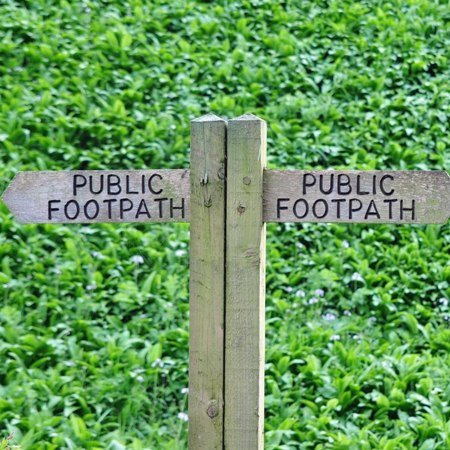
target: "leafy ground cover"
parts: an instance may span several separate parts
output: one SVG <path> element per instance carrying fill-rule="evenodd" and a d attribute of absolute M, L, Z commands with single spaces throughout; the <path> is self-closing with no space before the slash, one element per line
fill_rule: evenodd
<path fill-rule="evenodd" d="M 159 1 L 123 1 L 3 0 L 0 6 L 0 191 L 18 170 L 185 168 L 189 162 L 189 120 L 211 111 L 228 118 L 250 111 L 268 120 L 269 129 L 269 163 L 272 168 L 446 169 L 450 167 L 449 135 L 450 101 L 450 14 L 447 2 L 422 0 L 362 1 Z M 186 449 L 187 435 L 188 258 L 189 230 L 187 225 L 20 226 L 0 204 L 0 438 L 16 433 L 11 443 L 26 449 Z M 266 396 L 266 449 L 411 450 L 450 450 L 449 226 L 289 225 L 268 226 Z"/>

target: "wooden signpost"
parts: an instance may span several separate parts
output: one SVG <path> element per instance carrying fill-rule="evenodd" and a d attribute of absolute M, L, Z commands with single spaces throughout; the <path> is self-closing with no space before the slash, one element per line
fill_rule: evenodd
<path fill-rule="evenodd" d="M 158 222 L 189 221 L 189 170 L 137 170 L 128 171 L 19 172 L 3 195 L 4 200 L 15 217 L 22 223 L 85 223 L 108 222 L 143 222 L 154 221 Z"/>
<path fill-rule="evenodd" d="M 450 178 L 446 172 L 438 171 L 299 171 L 267 171 L 265 175 L 265 184 L 264 199 L 265 203 L 264 220 L 268 222 L 335 222 L 380 223 L 445 223 L 450 215 L 450 205 L 448 199 L 450 191 Z"/>
<path fill-rule="evenodd" d="M 19 172 L 3 195 L 3 199 L 18 220 L 24 223 L 172 222 L 190 222 L 191 232 L 190 252 L 189 449 L 259 450 L 263 448 L 264 398 L 265 222 L 423 223 L 446 223 L 450 215 L 450 178 L 445 171 L 282 171 L 266 169 L 266 122 L 250 114 L 227 122 L 210 113 L 191 123 L 191 169 L 169 170 L 38 172 Z"/>

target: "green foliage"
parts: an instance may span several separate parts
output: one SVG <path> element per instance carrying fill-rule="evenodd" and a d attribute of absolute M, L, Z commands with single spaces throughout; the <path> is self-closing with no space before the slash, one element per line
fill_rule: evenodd
<path fill-rule="evenodd" d="M 20 450 L 20 447 L 15 445 L 11 445 L 11 442 L 14 438 L 14 434 L 16 433 L 13 433 L 8 436 L 0 441 L 0 450 Z"/>
<path fill-rule="evenodd" d="M 256 0 L 207 2 L 182 0 L 128 1 L 4 0 L 0 6 L 0 192 L 18 170 L 180 168 L 189 165 L 189 120 L 210 111 L 229 118 L 250 111 L 269 121 L 269 165 L 274 168 L 447 169 L 450 165 L 450 96 L 448 3 L 428 0 L 358 1 L 283 1 Z M 180 225 L 23 226 L 16 223 L 1 204 L 0 209 L 0 431 L 15 432 L 14 441 L 24 449 L 186 449 L 187 425 L 177 414 L 187 411 L 185 388 L 188 382 L 188 226 Z M 268 226 L 266 397 L 266 449 L 363 450 L 373 449 L 450 450 L 450 393 L 449 266 L 450 236 L 448 225 L 420 227 L 304 224 Z"/>

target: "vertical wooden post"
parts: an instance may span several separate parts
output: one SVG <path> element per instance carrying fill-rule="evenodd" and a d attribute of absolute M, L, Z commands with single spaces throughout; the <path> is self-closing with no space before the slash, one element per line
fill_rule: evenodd
<path fill-rule="evenodd" d="M 228 122 L 227 145 L 227 205 L 226 228 L 226 295 L 225 318 L 225 413 L 224 443 L 226 450 L 246 450 L 263 449 L 264 397 L 264 366 L 265 274 L 265 226 L 263 222 L 263 171 L 266 159 L 266 123 L 254 115 L 245 115 Z"/>
<path fill-rule="evenodd" d="M 189 377 L 189 450 L 223 450 L 223 403 L 224 328 L 225 240 L 225 174 L 226 122 L 213 114 L 209 114 L 191 122 L 191 190 L 190 203 L 191 215 L 190 238 L 190 335 L 189 356 L 190 360 Z"/>

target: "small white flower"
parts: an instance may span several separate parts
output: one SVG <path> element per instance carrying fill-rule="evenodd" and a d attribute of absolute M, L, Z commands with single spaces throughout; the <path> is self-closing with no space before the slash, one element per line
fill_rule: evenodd
<path fill-rule="evenodd" d="M 446 315 L 444 317 L 445 322 L 446 321 L 450 321 L 450 316 Z"/>
<path fill-rule="evenodd" d="M 154 367 L 152 368 L 159 366 L 157 367 L 163 368 L 164 366 L 164 362 L 159 358 L 155 360 L 151 365 L 151 367 Z"/>
<path fill-rule="evenodd" d="M 325 320 L 330 321 L 336 320 L 336 315 L 332 313 L 326 313 L 323 317 Z"/>
<path fill-rule="evenodd" d="M 335 334 L 330 337 L 330 341 L 337 341 L 341 339 L 340 335 Z"/>
<path fill-rule="evenodd" d="M 311 305 L 318 303 L 319 301 L 316 297 L 312 297 L 312 298 L 308 300 L 308 304 Z"/>
<path fill-rule="evenodd" d="M 295 292 L 295 296 L 298 297 L 304 298 L 306 294 L 305 293 L 303 290 L 299 290 Z"/>
<path fill-rule="evenodd" d="M 92 257 L 96 259 L 105 259 L 104 255 L 101 253 L 97 251 L 93 251 L 92 253 Z"/>
<path fill-rule="evenodd" d="M 355 340 L 360 340 L 362 339 L 360 335 L 356 334 L 351 337 Z"/>
<path fill-rule="evenodd" d="M 375 316 L 371 316 L 370 318 L 369 316 L 369 321 L 374 322 L 378 321 L 377 320 Z"/>
<path fill-rule="evenodd" d="M 178 418 L 183 421 L 188 421 L 188 414 L 184 412 L 179 412 L 178 414 Z"/>
<path fill-rule="evenodd" d="M 293 289 L 291 286 L 287 286 L 289 287 L 286 287 L 286 291 L 289 293 L 290 293 L 294 290 Z"/>
<path fill-rule="evenodd" d="M 179 249 L 175 251 L 175 256 L 180 257 L 182 257 L 186 255 L 186 250 L 182 249 Z"/>
<path fill-rule="evenodd" d="M 141 375 L 137 376 L 136 379 L 137 381 L 142 383 L 143 381 L 144 383 L 144 377 Z"/>
<path fill-rule="evenodd" d="M 85 7 L 84 9 L 85 13 L 89 14 L 91 12 L 91 8 L 89 7 Z"/>
<path fill-rule="evenodd" d="M 302 249 L 304 247 L 302 243 L 298 242 L 296 245 L 298 249 Z"/>
<path fill-rule="evenodd" d="M 323 297 L 325 293 L 324 290 L 320 289 L 316 289 L 318 290 L 315 290 L 315 295 L 319 297 Z"/>
<path fill-rule="evenodd" d="M 5 283 L 1 286 L 5 289 L 7 289 L 11 288 L 11 284 L 7 283 Z"/>
<path fill-rule="evenodd" d="M 172 130 L 176 129 L 176 125 L 175 124 L 171 124 L 170 127 Z"/>
<path fill-rule="evenodd" d="M 88 291 L 95 290 L 97 286 L 95 282 L 91 284 L 88 284 L 86 287 L 87 292 Z"/>
<path fill-rule="evenodd" d="M 140 255 L 135 255 L 131 257 L 131 261 L 137 265 L 145 263 L 144 262 L 144 258 Z"/>
<path fill-rule="evenodd" d="M 356 272 L 354 272 L 351 277 L 352 281 L 359 281 L 363 282 L 364 281 L 360 273 Z"/>
<path fill-rule="evenodd" d="M 444 298 L 441 298 L 439 299 L 439 303 L 445 307 L 447 307 L 449 303 L 448 299 L 443 297 Z"/>
<path fill-rule="evenodd" d="M 343 315 L 344 313 L 344 315 L 349 317 L 353 315 L 352 314 L 351 311 L 345 310 L 347 311 L 344 311 Z"/>
<path fill-rule="evenodd" d="M 183 387 L 185 388 L 182 388 L 180 392 L 182 393 L 180 394 L 188 394 L 189 392 L 189 388 L 187 387 Z"/>
<path fill-rule="evenodd" d="M 342 247 L 345 248 L 349 248 L 350 245 L 349 245 L 348 241 L 344 240 L 342 243 Z"/>

